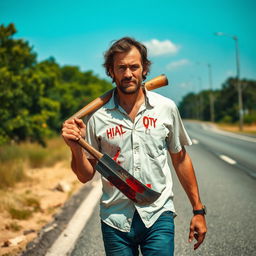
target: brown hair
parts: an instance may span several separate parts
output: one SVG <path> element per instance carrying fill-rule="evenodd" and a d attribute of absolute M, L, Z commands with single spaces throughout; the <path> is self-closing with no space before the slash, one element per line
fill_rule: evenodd
<path fill-rule="evenodd" d="M 107 76 L 111 76 L 109 71 L 114 68 L 113 67 L 114 61 L 114 57 L 116 53 L 122 53 L 130 51 L 132 46 L 135 46 L 141 54 L 141 58 L 143 69 L 146 73 L 147 74 L 143 75 L 143 80 L 145 80 L 150 68 L 151 62 L 148 60 L 147 55 L 147 49 L 144 45 L 132 38 L 128 37 L 124 37 L 120 39 L 115 41 L 114 42 L 109 49 L 105 52 L 104 57 L 105 61 L 103 65 L 105 68 Z"/>

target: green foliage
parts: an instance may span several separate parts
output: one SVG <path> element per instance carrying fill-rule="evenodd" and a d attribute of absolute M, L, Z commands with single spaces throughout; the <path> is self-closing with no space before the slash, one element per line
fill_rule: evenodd
<path fill-rule="evenodd" d="M 256 110 L 252 111 L 251 112 L 244 115 L 244 122 L 247 124 L 251 124 L 256 123 Z"/>
<path fill-rule="evenodd" d="M 13 36 L 17 32 L 13 23 L 7 26 L 1 25 L 0 28 L 0 103 L 0 145 L 13 141 L 19 142 L 27 140 L 38 142 L 45 147 L 45 139 L 55 133 L 59 133 L 63 121 L 72 115 L 91 100 L 111 89 L 111 84 L 95 76 L 91 71 L 81 72 L 77 66 L 66 66 L 60 67 L 53 57 L 39 63 L 36 60 L 36 54 L 30 44 L 22 39 L 14 39 Z"/>
<path fill-rule="evenodd" d="M 237 84 L 237 80 L 233 78 L 229 78 L 222 84 L 222 89 L 211 92 L 212 91 L 202 91 L 197 94 L 187 94 L 182 100 L 179 106 L 181 114 L 185 118 L 199 119 L 209 121 L 210 119 L 210 94 L 213 93 L 215 112 L 215 121 L 227 123 L 236 123 L 239 119 L 238 97 Z M 239 81 L 241 85 L 243 98 L 243 109 L 245 114 L 244 117 L 244 123 L 251 124 L 256 122 L 256 81 L 243 79 Z"/>

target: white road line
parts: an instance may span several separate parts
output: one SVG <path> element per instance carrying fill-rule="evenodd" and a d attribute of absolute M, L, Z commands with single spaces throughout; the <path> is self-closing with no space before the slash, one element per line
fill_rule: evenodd
<path fill-rule="evenodd" d="M 220 158 L 226 162 L 232 165 L 236 164 L 237 162 L 236 161 L 232 159 L 227 156 L 223 155 L 220 155 Z"/>
<path fill-rule="evenodd" d="M 195 139 L 192 139 L 192 143 L 195 144 L 199 144 L 199 141 Z"/>
<path fill-rule="evenodd" d="M 82 230 L 91 216 L 95 208 L 96 204 L 97 204 L 102 193 L 101 181 L 99 180 L 93 183 L 93 187 L 89 194 L 86 198 L 82 203 L 73 216 L 66 228 L 54 243 L 51 248 L 47 251 L 46 256 L 62 256 L 69 255 L 74 247 L 75 243 L 79 236 Z"/>

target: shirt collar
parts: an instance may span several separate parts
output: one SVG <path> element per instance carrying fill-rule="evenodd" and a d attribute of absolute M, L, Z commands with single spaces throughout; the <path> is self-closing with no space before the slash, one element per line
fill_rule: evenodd
<path fill-rule="evenodd" d="M 105 104 L 105 108 L 110 109 L 108 110 L 113 110 L 118 108 L 117 93 L 116 87 L 112 93 L 112 95 L 109 101 Z M 145 99 L 145 105 L 153 108 L 157 103 L 153 94 L 150 92 L 144 87 Z"/>
<path fill-rule="evenodd" d="M 106 109 L 112 110 L 118 108 L 118 105 L 116 97 L 116 89 L 115 87 L 112 93 L 112 95 L 110 99 L 104 106 Z"/>

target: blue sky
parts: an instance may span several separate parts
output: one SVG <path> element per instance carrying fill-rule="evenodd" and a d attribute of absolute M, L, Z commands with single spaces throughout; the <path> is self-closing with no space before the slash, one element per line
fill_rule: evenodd
<path fill-rule="evenodd" d="M 255 22 L 256 0 L 217 0 L 197 1 L 193 0 L 123 1 L 106 1 L 98 0 L 92 1 L 80 0 L 76 1 L 66 0 L 45 1 L 25 0 L 0 0 L 0 23 L 6 25 L 13 21 L 18 31 L 15 38 L 23 38 L 29 42 L 37 53 L 39 61 L 53 56 L 60 65 L 66 64 L 79 66 L 82 71 L 91 70 L 102 78 L 107 78 L 102 65 L 104 52 L 109 46 L 111 41 L 124 36 L 130 36 L 145 43 L 148 47 L 153 64 L 148 79 L 152 78 L 163 73 L 167 75 L 171 85 L 165 88 L 158 89 L 159 93 L 171 98 L 177 103 L 181 100 L 184 95 L 190 92 L 209 88 L 208 70 L 207 63 L 212 65 L 213 88 L 220 88 L 222 83 L 229 77 L 236 75 L 235 51 L 235 44 L 233 38 L 226 36 L 215 36 L 213 32 L 223 32 L 229 35 L 236 35 L 239 40 L 239 44 L 241 68 L 241 78 L 256 79 L 256 26 Z"/>

